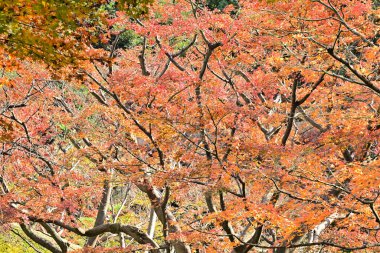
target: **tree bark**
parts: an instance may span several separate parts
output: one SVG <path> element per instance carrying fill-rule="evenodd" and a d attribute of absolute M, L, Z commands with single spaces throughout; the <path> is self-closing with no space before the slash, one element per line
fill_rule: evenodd
<path fill-rule="evenodd" d="M 94 226 L 95 227 L 104 224 L 106 217 L 112 191 L 112 185 L 109 181 L 105 181 L 104 184 L 104 188 L 102 196 L 101 201 L 98 208 L 98 212 Z M 96 245 L 97 237 L 98 236 L 94 236 L 89 238 L 86 244 L 86 246 L 94 247 Z"/>

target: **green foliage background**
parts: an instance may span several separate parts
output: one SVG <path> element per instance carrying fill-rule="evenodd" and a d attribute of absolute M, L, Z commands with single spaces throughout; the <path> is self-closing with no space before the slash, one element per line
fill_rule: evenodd
<path fill-rule="evenodd" d="M 36 253 L 36 251 L 32 248 L 24 241 L 19 237 L 13 233 L 12 232 L 8 232 L 6 233 L 0 233 L 0 252 L 3 253 Z M 33 244 L 40 252 L 45 253 L 50 252 L 35 244 Z"/>

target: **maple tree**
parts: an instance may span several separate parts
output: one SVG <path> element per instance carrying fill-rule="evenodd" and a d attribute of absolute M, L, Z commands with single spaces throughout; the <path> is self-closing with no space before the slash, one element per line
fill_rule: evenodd
<path fill-rule="evenodd" d="M 379 213 L 380 89 L 379 10 L 373 1 L 314 0 L 254 1 L 230 1 L 228 6 L 217 6 L 214 1 L 176 0 L 151 3 L 148 13 L 138 19 L 123 11 L 116 11 L 97 32 L 101 46 L 85 42 L 78 52 L 85 57 L 75 59 L 79 64 L 63 64 L 59 72 L 53 71 L 45 64 L 30 59 L 4 58 L 1 80 L 1 184 L 0 210 L 2 224 L 5 229 L 13 229 L 16 222 L 27 238 L 52 252 L 84 251 L 89 252 L 235 252 L 262 251 L 285 252 L 295 249 L 310 251 L 326 249 L 330 251 L 378 250 Z M 122 36 L 136 39 L 136 43 L 120 46 Z"/>
<path fill-rule="evenodd" d="M 136 17 L 147 12 L 152 0 L 123 0 L 119 1 L 95 0 L 80 1 L 42 0 L 31 1 L 27 0 L 17 0 L 15 1 L 5 0 L 0 2 L 0 35 L 1 47 L 6 49 L 7 53 L 22 57 L 28 56 L 34 59 L 41 60 L 53 67 L 61 67 L 65 65 L 74 64 L 79 60 L 86 57 L 79 52 L 83 49 L 83 44 L 89 41 L 94 42 L 98 40 L 97 36 L 97 32 L 103 25 L 109 15 L 107 8 L 112 7 L 116 9 L 122 10 L 131 16 Z"/>

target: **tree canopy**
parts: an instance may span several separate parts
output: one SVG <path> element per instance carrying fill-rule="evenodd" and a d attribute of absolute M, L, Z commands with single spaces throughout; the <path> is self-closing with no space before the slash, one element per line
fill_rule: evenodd
<path fill-rule="evenodd" d="M 375 1 L 318 0 L 236 1 L 163 0 L 143 2 L 80 1 L 21 1 L 27 8 L 15 8 L 10 1 L 3 1 L 0 33 L 5 42 L 0 52 L 3 57 L 0 84 L 1 161 L 0 182 L 0 224 L 4 231 L 15 231 L 32 246 L 37 244 L 51 252 L 174 252 L 179 253 L 202 252 L 295 252 L 379 250 L 380 143 L 380 13 Z M 27 43 L 38 50 L 27 51 L 22 43 Z M 58 47 L 53 40 L 69 40 Z M 56 12 L 56 18 L 45 14 L 48 10 Z M 65 2 L 75 9 L 62 7 Z M 33 38 L 26 34 L 36 32 Z"/>
<path fill-rule="evenodd" d="M 117 1 L 89 0 L 83 1 L 75 0 L 71 1 L 65 0 L 37 0 L 33 1 L 27 0 L 5 0 L 0 2 L 0 40 L 7 52 L 14 54 L 19 57 L 31 57 L 36 60 L 40 60 L 54 67 L 62 67 L 69 64 L 73 64 L 77 62 L 77 57 L 82 58 L 86 56 L 79 54 L 84 48 L 83 43 L 94 42 L 97 40 L 98 31 L 105 25 L 106 21 L 110 16 L 109 8 L 110 6 L 115 10 L 122 10 L 130 16 L 137 17 L 146 13 L 152 0 L 127 0 Z"/>

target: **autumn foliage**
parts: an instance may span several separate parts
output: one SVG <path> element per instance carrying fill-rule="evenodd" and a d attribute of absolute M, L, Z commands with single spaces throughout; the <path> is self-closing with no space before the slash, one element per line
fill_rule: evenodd
<path fill-rule="evenodd" d="M 157 1 L 149 6 L 149 13 L 137 18 L 120 9 L 102 16 L 107 23 L 80 25 L 71 33 L 88 35 L 85 39 L 72 36 L 65 48 L 74 53 L 65 55 L 62 64 L 28 57 L 18 58 L 6 46 L 1 49 L 2 58 L 0 102 L 1 149 L 0 196 L 0 221 L 5 231 L 19 225 L 25 237 L 52 252 L 205 252 L 312 252 L 323 249 L 327 252 L 364 249 L 379 251 L 380 141 L 380 12 L 374 1 L 320 0 L 239 1 L 220 9 L 212 9 L 204 1 L 178 0 L 174 1 Z M 120 42 L 126 33 L 133 35 L 137 43 L 121 47 Z M 52 48 L 50 59 L 61 59 Z"/>

